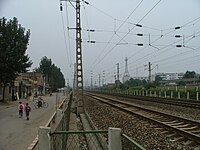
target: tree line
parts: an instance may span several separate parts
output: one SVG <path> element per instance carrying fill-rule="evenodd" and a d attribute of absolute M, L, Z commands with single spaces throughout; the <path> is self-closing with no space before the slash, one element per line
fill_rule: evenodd
<path fill-rule="evenodd" d="M 50 86 L 53 91 L 55 91 L 59 88 L 61 88 L 65 86 L 65 80 L 60 68 L 59 68 L 54 64 L 52 63 L 51 59 L 50 59 L 45 56 L 41 59 L 41 61 L 38 68 L 35 68 L 35 72 L 38 72 L 43 74 L 44 75 L 44 79 L 46 83 Z"/>
<path fill-rule="evenodd" d="M 163 81 L 162 77 L 158 75 L 156 75 L 155 80 L 155 81 L 150 83 L 145 80 L 134 79 L 132 78 L 124 83 L 125 84 L 121 84 L 120 88 L 125 89 L 127 89 L 131 87 L 143 87 L 147 89 L 157 87 L 155 86 L 159 86 L 161 81 Z M 194 71 L 186 71 L 183 77 L 183 80 L 178 81 L 177 84 L 180 85 L 185 85 L 186 83 L 185 84 L 184 79 L 193 79 L 195 78 L 200 80 L 200 76 Z"/>

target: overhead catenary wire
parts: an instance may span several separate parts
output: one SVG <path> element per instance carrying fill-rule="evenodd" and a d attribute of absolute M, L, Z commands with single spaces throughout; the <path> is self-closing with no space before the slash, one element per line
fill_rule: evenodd
<path fill-rule="evenodd" d="M 131 65 L 133 62 L 137 62 L 140 63 L 138 61 L 143 59 L 144 58 L 153 54 L 154 53 L 148 53 L 148 54 L 144 56 L 141 58 L 137 59 L 127 65 L 129 65 L 133 66 Z M 168 47 L 173 45 L 176 46 L 173 44 L 180 42 L 182 39 L 179 40 L 174 43 L 174 42 L 170 44 L 169 44 L 166 46 L 160 49 L 161 50 L 163 50 Z M 192 37 L 192 33 L 191 35 L 187 36 L 186 39 Z M 156 50 L 155 52 L 162 52 L 157 50 Z M 123 66 L 121 67 L 119 68 L 121 69 L 125 67 Z M 168 58 L 170 59 L 174 57 L 172 57 L 172 56 Z M 111 68 L 107 69 L 105 70 L 111 70 Z M 197 34 L 200 33 L 200 31 L 198 32 L 197 33 Z M 169 50 L 171 49 L 173 48 L 169 48 Z M 134 65 L 138 66 L 137 64 Z M 139 65 L 140 66 L 142 67 L 142 65 Z M 156 57 L 154 56 L 153 56 L 151 57 Z M 155 62 L 153 63 L 158 63 L 156 62 Z M 167 51 L 166 49 L 165 52 Z M 185 48 L 187 48 L 186 46 Z M 191 50 L 190 51 L 191 53 Z"/>
<path fill-rule="evenodd" d="M 73 76 L 73 71 L 72 71 L 73 69 L 72 65 L 72 61 L 71 57 L 72 59 L 71 50 L 71 44 L 69 43 L 71 43 L 70 39 L 69 28 L 69 20 L 68 11 L 68 7 L 66 4 L 66 12 L 67 26 L 67 30 L 68 42 L 68 46 L 69 54 L 70 62 L 69 66 L 70 64 L 71 73 L 72 73 L 71 76 Z"/>
<path fill-rule="evenodd" d="M 189 23 L 189 24 L 185 25 L 185 27 L 191 26 L 192 25 L 194 26 L 193 24 L 194 24 L 194 22 L 196 23 L 196 22 L 198 22 L 199 20 L 196 20 L 196 21 Z M 171 30 L 170 32 L 172 33 L 173 32 L 175 31 L 174 28 L 171 28 L 169 30 Z M 118 44 L 118 43 L 110 42 L 109 44 Z M 98 42 L 97 40 L 96 43 L 106 43 L 106 42 Z M 163 47 L 167 45 L 160 45 L 160 46 L 163 46 Z M 154 45 L 156 46 L 157 44 L 153 44 Z M 118 31 L 118 33 L 121 31 Z M 132 44 L 132 43 L 129 43 L 129 44 Z M 153 34 L 151 36 L 153 36 Z M 167 35 L 165 35 L 166 37 Z M 192 38 L 190 40 L 192 40 Z M 142 26 L 145 27 L 145 26 Z M 159 31 L 159 30 L 156 30 Z M 194 31 L 195 34 L 195 31 Z M 163 35 L 161 34 L 161 35 Z M 115 31 L 115 30 L 114 30 Z M 112 32 L 113 32 L 113 31 Z M 161 32 L 162 32 L 162 31 Z M 130 34 L 130 33 L 129 34 Z M 124 41 L 123 41 L 124 42 Z M 186 42 L 185 43 L 186 43 Z M 152 43 L 151 43 L 152 44 Z M 144 44 L 145 45 L 145 44 Z M 185 48 L 186 48 L 186 47 Z"/>
<path fill-rule="evenodd" d="M 96 58 L 93 64 L 92 62 L 93 66 L 91 66 L 92 70 L 94 68 L 96 63 L 98 59 L 99 57 L 100 59 L 100 57 L 104 52 L 113 38 L 115 35 L 115 33 L 114 33 L 109 40 L 104 48 L 103 48 L 102 52 L 98 55 L 97 60 Z M 127 19 L 128 20 L 130 17 L 142 3 L 144 1 L 142 0 L 139 2 L 139 3 L 129 15 L 125 20 L 124 22 L 122 22 L 120 26 L 116 29 L 116 33 L 124 24 Z"/>
<path fill-rule="evenodd" d="M 159 0 L 145 15 L 138 21 L 138 25 L 152 10 L 161 2 L 161 1 L 162 0 Z M 93 68 L 97 65 L 111 52 L 112 52 L 112 51 L 117 45 L 117 44 L 109 50 L 103 57 L 103 58 L 98 61 L 93 67 Z M 119 41 L 118 43 L 120 43 L 129 33 L 130 32 L 136 27 L 134 25 L 134 27 L 129 30 L 131 31 L 127 31 L 129 32 L 123 36 Z"/>
<path fill-rule="evenodd" d="M 175 31 L 176 28 L 177 31 L 178 27 L 175 28 L 163 29 L 162 31 L 167 30 L 172 30 L 164 35 L 166 36 L 168 36 L 166 35 Z M 188 23 L 183 25 L 182 27 L 190 25 L 188 24 L 191 23 L 195 21 L 198 22 L 198 18 L 194 20 L 192 20 L 192 21 Z M 98 41 L 94 42 L 95 43 L 106 43 L 104 42 L 96 42 Z M 112 19 L 119 20 L 115 18 L 111 16 Z M 112 44 L 110 43 L 114 44 L 115 43 L 109 42 L 107 43 Z M 147 26 L 142 26 L 145 27 L 149 27 Z M 114 32 L 112 31 L 107 31 L 110 32 Z M 119 45 L 118 42 L 117 45 Z M 159 28 L 158 31 L 160 30 Z M 108 16 L 110 16 L 109 14 Z M 152 34 L 151 36 L 153 36 Z M 103 54 L 102 52 L 101 54 Z M 105 13 L 104 12 L 104 14 L 105 14 Z M 156 29 L 155 28 L 155 30 L 156 30 Z M 97 30 L 97 32 L 98 32 L 98 31 Z M 119 32 L 119 31 L 118 30 L 118 32 Z M 162 37 L 163 37 L 163 36 L 162 35 Z M 152 41 L 152 43 L 153 43 L 153 42 Z M 145 44 L 144 43 L 144 45 L 145 45 Z M 98 58 L 99 58 L 99 57 L 98 56 Z M 94 64 L 94 63 L 93 62 L 93 64 Z"/>
<path fill-rule="evenodd" d="M 67 56 L 67 60 L 68 64 L 70 64 L 70 60 L 68 52 L 67 44 L 66 40 L 67 41 L 66 35 L 65 32 L 65 27 L 64 23 L 63 12 L 61 11 L 60 10 L 61 14 L 62 26 L 63 30 L 64 42 L 66 52 Z M 61 10 L 62 10 L 62 9 L 61 8 Z"/>
<path fill-rule="evenodd" d="M 156 50 L 156 51 L 149 53 L 144 56 L 142 58 L 140 58 L 134 61 L 134 62 L 138 62 L 140 60 L 148 56 L 152 55 L 153 53 L 156 53 L 156 52 L 161 53 L 165 48 L 169 47 L 169 46 L 174 45 L 176 43 L 180 42 L 182 39 L 179 40 L 174 43 L 174 42 L 162 48 L 160 48 L 160 50 Z M 190 35 L 190 36 L 186 37 L 186 39 L 191 37 L 192 35 Z M 196 33 L 200 33 L 200 31 Z M 167 52 L 166 50 L 164 52 Z M 155 56 L 152 56 L 152 57 L 155 57 Z M 171 48 L 170 48 L 171 49 Z M 162 51 L 161 51 L 162 50 Z"/>
<path fill-rule="evenodd" d="M 137 24 L 139 24 L 152 10 L 162 1 L 160 0 L 159 0 L 146 14 L 139 20 Z M 94 67 L 100 63 L 113 49 L 117 46 L 117 44 L 109 50 L 104 56 L 103 58 L 99 60 L 97 64 L 94 65 Z M 129 33 L 130 32 L 135 28 L 135 26 L 131 28 L 130 31 L 125 34 L 118 43 L 120 43 Z"/>
<path fill-rule="evenodd" d="M 147 48 L 149 46 L 147 46 L 141 50 L 139 50 L 129 57 L 127 58 L 129 59 L 137 54 L 141 53 L 142 51 L 143 50 Z M 183 25 L 181 26 L 189 25 L 187 24 L 195 21 L 198 19 L 200 19 L 199 17 L 191 21 L 186 23 Z M 171 31 L 167 33 L 167 34 L 171 33 Z M 192 38 L 188 40 L 188 41 L 194 38 L 192 37 Z M 166 45 L 168 47 L 171 45 Z M 189 35 L 191 36 L 187 36 L 190 37 L 193 35 Z M 147 57 L 145 56 L 146 57 L 141 57 L 143 58 Z M 181 41 L 180 39 L 179 41 Z M 153 43 L 152 41 L 151 43 Z M 149 56 L 148 54 L 147 56 Z M 138 61 L 137 59 L 136 61 Z M 174 29 L 174 31 L 175 31 L 175 30 Z M 166 34 L 165 33 L 165 35 L 166 35 Z M 163 49 L 163 48 L 162 47 L 162 49 Z"/>
<path fill-rule="evenodd" d="M 85 15 L 86 25 L 89 30 L 89 26 L 88 19 L 85 6 L 85 2 L 83 2 L 84 13 Z M 90 32 L 88 31 L 87 30 L 88 34 L 88 40 L 90 40 Z"/>

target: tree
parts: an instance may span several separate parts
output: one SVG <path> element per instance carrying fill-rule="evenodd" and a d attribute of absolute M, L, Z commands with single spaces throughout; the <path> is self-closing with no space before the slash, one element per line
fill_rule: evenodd
<path fill-rule="evenodd" d="M 58 89 L 56 88 L 61 88 L 65 86 L 65 80 L 63 75 L 60 69 L 61 68 L 58 68 L 54 63 L 53 65 L 51 59 L 49 59 L 45 56 L 41 59 L 40 66 L 34 70 L 36 70 L 36 72 L 40 72 L 41 73 L 46 77 L 46 81 L 49 85 L 54 91 Z"/>
<path fill-rule="evenodd" d="M 49 84 L 53 91 L 54 89 L 54 91 L 58 89 L 56 88 L 61 88 L 65 86 L 65 80 L 63 75 L 60 69 L 60 68 L 57 67 L 53 64 L 51 68 L 51 75 L 49 80 Z"/>
<path fill-rule="evenodd" d="M 44 75 L 45 79 L 47 82 L 48 83 L 49 82 L 49 78 L 51 75 L 51 71 L 52 63 L 51 59 L 48 59 L 45 55 L 41 60 L 39 68 L 36 69 L 36 72 L 40 72 Z"/>
<path fill-rule="evenodd" d="M 17 18 L 15 17 L 11 20 L 7 21 L 6 18 L 2 17 L 4 18 L 0 18 L 0 82 L 3 86 L 3 102 L 6 102 L 5 97 L 5 89 L 7 85 L 15 80 L 19 73 L 26 72 L 28 68 L 32 65 L 32 61 L 28 60 L 30 59 L 26 52 L 29 40 L 30 34 L 30 30 L 26 31 L 25 30 L 18 22 Z"/>
<path fill-rule="evenodd" d="M 196 74 L 194 71 L 186 71 L 185 75 L 184 73 L 184 78 L 194 78 Z"/>

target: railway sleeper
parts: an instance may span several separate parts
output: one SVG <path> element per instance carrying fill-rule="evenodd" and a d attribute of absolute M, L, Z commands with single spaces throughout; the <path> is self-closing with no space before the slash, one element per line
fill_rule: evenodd
<path fill-rule="evenodd" d="M 162 122 L 171 123 L 175 123 L 174 120 L 174 119 L 165 118 L 163 115 L 162 117 L 158 118 L 154 118 L 157 120 L 161 121 Z M 178 121 L 177 120 L 177 122 L 178 122 Z"/>
<path fill-rule="evenodd" d="M 170 134 L 172 132 L 164 129 L 165 130 L 160 133 L 163 134 Z"/>
<path fill-rule="evenodd" d="M 186 123 L 178 121 L 176 123 L 166 122 L 165 123 L 170 125 L 171 126 L 175 126 L 184 125 Z M 164 121 L 163 120 L 163 122 L 164 122 Z"/>
<path fill-rule="evenodd" d="M 172 134 L 167 134 L 166 136 L 171 139 L 175 137 L 177 137 L 177 133 L 170 133 Z M 180 136 L 180 135 L 179 134 L 179 136 Z"/>
<path fill-rule="evenodd" d="M 168 118 L 169 122 L 168 120 L 168 123 L 176 123 L 180 122 L 180 121 L 172 119 L 169 120 L 169 119 Z M 167 121 L 166 120 L 166 122 L 167 122 Z"/>
<path fill-rule="evenodd" d="M 196 130 L 194 131 L 190 131 L 194 134 L 199 134 L 200 136 L 200 130 Z"/>
<path fill-rule="evenodd" d="M 194 146 L 198 144 L 193 141 L 189 140 L 188 140 L 182 144 L 186 145 L 184 146 Z"/>
<path fill-rule="evenodd" d="M 177 128 L 181 128 L 182 129 L 186 127 L 189 127 L 187 128 L 192 127 L 194 126 L 190 124 L 184 124 L 182 125 L 173 125 Z"/>
<path fill-rule="evenodd" d="M 173 139 L 170 139 L 170 141 L 177 142 L 183 142 L 187 139 L 186 138 L 181 136 L 180 138 L 180 136 Z"/>
<path fill-rule="evenodd" d="M 185 130 L 190 132 L 191 130 L 191 132 L 194 131 L 200 132 L 200 128 L 197 126 L 194 126 L 190 127 L 181 128 L 183 129 L 181 130 Z"/>

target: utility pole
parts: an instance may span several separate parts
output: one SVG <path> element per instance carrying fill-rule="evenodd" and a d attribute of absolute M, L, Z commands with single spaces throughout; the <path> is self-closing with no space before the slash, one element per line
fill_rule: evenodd
<path fill-rule="evenodd" d="M 83 72 L 82 65 L 83 67 L 82 62 L 82 52 L 81 41 L 82 43 L 81 34 L 81 23 L 80 16 L 81 18 L 80 9 L 80 0 L 76 0 L 76 56 L 77 72 L 77 79 L 76 77 L 77 84 L 77 113 L 79 116 L 82 112 L 83 114 Z"/>
<path fill-rule="evenodd" d="M 75 91 L 77 89 L 76 84 L 77 73 L 76 69 L 77 67 L 75 62 L 74 65 L 74 73 L 73 86 L 73 90 Z"/>
<path fill-rule="evenodd" d="M 67 86 L 69 89 L 69 79 L 67 79 Z"/>
<path fill-rule="evenodd" d="M 76 99 L 77 109 L 77 113 L 78 117 L 82 112 L 83 114 L 83 80 L 82 57 L 82 52 L 81 41 L 82 43 L 81 34 L 81 23 L 80 16 L 81 18 L 80 9 L 80 0 L 76 0 L 72 2 L 76 2 L 76 28 L 72 28 L 75 29 L 76 29 L 76 70 L 76 88 Z M 62 2 L 60 5 L 60 9 L 62 12 Z M 69 1 L 67 0 L 59 0 L 62 1 Z"/>
<path fill-rule="evenodd" d="M 75 79 L 74 83 L 74 87 L 76 90 L 76 101 L 77 113 L 78 117 L 82 112 L 83 114 L 83 71 L 82 58 L 82 54 L 81 41 L 82 43 L 81 36 L 81 16 L 80 9 L 81 5 L 80 4 L 80 0 L 77 0 L 72 2 L 76 2 L 76 28 L 72 28 L 72 29 L 76 29 L 76 68 L 74 70 L 75 74 L 74 75 Z M 62 2 L 60 5 L 60 11 L 62 11 Z M 59 0 L 62 1 L 69 1 L 67 0 Z"/>
<path fill-rule="evenodd" d="M 105 78 L 105 71 L 103 69 L 102 81 L 102 86 L 104 86 Z"/>
<path fill-rule="evenodd" d="M 93 88 L 93 73 L 94 72 L 90 71 L 91 77 L 90 75 L 91 79 L 91 86 L 90 86 L 92 90 Z"/>
<path fill-rule="evenodd" d="M 149 70 L 148 68 L 149 74 L 149 82 L 151 82 L 151 70 L 152 72 L 151 65 L 153 65 L 149 62 L 148 66 Z"/>
<path fill-rule="evenodd" d="M 44 86 L 43 90 L 43 93 L 45 96 L 46 92 L 46 79 L 44 74 L 43 78 L 44 82 L 43 85 L 44 83 L 43 88 Z"/>
<path fill-rule="evenodd" d="M 99 87 L 101 87 L 101 77 L 99 73 Z"/>
<path fill-rule="evenodd" d="M 119 74 L 119 63 L 115 64 L 117 65 L 117 78 L 116 83 L 118 89 L 120 85 Z"/>

